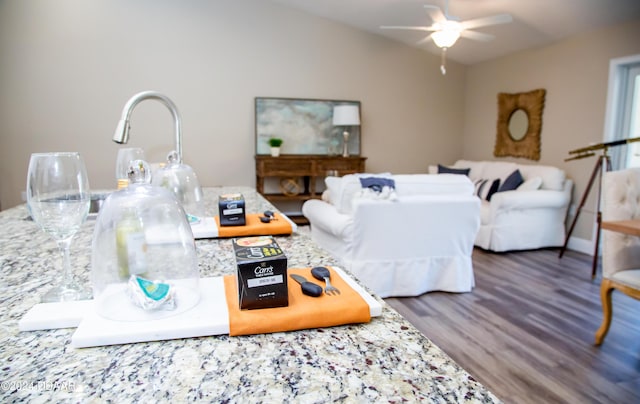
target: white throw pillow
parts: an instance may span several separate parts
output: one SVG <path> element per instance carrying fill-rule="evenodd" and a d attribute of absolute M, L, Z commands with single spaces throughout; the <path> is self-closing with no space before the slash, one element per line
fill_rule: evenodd
<path fill-rule="evenodd" d="M 541 187 L 542 183 L 542 178 L 540 177 L 532 177 L 522 183 L 517 189 L 517 191 L 524 191 L 537 190 Z"/>

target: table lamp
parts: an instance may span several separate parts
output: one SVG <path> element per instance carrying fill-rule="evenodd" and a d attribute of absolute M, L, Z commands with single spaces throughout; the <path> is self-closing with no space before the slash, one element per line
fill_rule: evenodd
<path fill-rule="evenodd" d="M 360 126 L 359 106 L 355 105 L 336 105 L 333 110 L 333 126 L 345 126 L 343 133 L 343 157 L 349 157 L 348 147 L 349 133 L 347 126 Z"/>

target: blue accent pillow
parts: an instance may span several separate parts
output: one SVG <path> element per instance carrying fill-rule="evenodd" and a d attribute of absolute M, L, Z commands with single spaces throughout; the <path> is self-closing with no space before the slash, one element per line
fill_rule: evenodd
<path fill-rule="evenodd" d="M 395 181 L 389 178 L 375 177 L 365 177 L 365 178 L 359 178 L 362 188 L 369 188 L 376 192 L 380 193 L 385 185 L 392 189 L 395 189 Z"/>
<path fill-rule="evenodd" d="M 497 192 L 501 192 L 514 190 L 518 188 L 524 181 L 524 180 L 518 168 L 506 178 L 503 184 L 502 184 Z"/>
<path fill-rule="evenodd" d="M 470 168 L 462 168 L 462 169 L 446 167 L 439 164 L 438 165 L 438 174 L 446 173 L 451 174 L 456 174 L 469 176 Z"/>

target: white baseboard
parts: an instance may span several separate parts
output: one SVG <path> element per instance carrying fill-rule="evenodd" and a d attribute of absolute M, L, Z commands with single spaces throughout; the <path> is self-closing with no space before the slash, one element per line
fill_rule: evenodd
<path fill-rule="evenodd" d="M 570 237 L 567 247 L 568 249 L 583 253 L 588 255 L 593 256 L 594 248 L 594 240 L 588 240 L 574 237 Z"/>

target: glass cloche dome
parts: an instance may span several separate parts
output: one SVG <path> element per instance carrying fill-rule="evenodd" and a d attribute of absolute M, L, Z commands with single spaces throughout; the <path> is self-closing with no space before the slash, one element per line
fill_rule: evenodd
<path fill-rule="evenodd" d="M 129 170 L 130 185 L 126 188 L 115 192 L 107 197 L 96 220 L 92 246 L 92 268 L 91 277 L 96 311 L 102 316 L 113 320 L 130 321 L 152 320 L 175 315 L 186 311 L 198 304 L 200 297 L 198 263 L 192 231 L 182 206 L 172 193 L 163 188 L 149 185 L 150 173 L 148 164 L 140 159 L 131 163 Z"/>
<path fill-rule="evenodd" d="M 188 165 L 181 163 L 177 151 L 172 151 L 168 154 L 166 165 L 153 173 L 152 184 L 158 186 L 165 188 L 171 191 L 181 203 L 186 213 L 190 216 L 190 220 L 196 220 L 204 216 L 203 193 L 197 177 L 193 169 Z"/>

